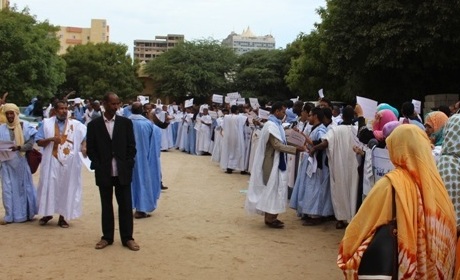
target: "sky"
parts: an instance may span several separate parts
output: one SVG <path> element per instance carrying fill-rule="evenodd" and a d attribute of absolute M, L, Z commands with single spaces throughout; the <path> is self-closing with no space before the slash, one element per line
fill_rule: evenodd
<path fill-rule="evenodd" d="M 54 25 L 82 27 L 90 27 L 91 19 L 106 19 L 110 29 L 110 42 L 121 43 L 128 46 L 128 52 L 132 54 L 135 39 L 153 40 L 155 36 L 171 34 L 183 34 L 186 40 L 208 39 L 223 40 L 233 31 L 240 35 L 248 26 L 257 37 L 270 34 L 276 39 L 276 48 L 285 48 L 287 44 L 293 42 L 300 33 L 310 33 L 314 28 L 314 23 L 320 22 L 320 18 L 316 11 L 320 7 L 325 7 L 327 0 L 165 0 L 159 1 L 147 0 L 10 0 L 10 6 L 16 5 L 20 11 L 27 6 L 31 14 L 36 16 L 39 21 L 47 20 Z"/>

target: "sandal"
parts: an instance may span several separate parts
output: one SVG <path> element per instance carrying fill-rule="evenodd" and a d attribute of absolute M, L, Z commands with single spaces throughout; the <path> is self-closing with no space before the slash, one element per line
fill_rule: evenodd
<path fill-rule="evenodd" d="M 140 248 L 140 246 L 133 240 L 128 240 L 124 246 L 133 251 L 138 251 Z"/>
<path fill-rule="evenodd" d="M 60 217 L 57 225 L 61 227 L 62 228 L 69 228 L 69 225 L 61 215 Z"/>
<path fill-rule="evenodd" d="M 275 228 L 280 229 L 284 227 L 284 223 L 278 220 L 275 220 L 271 222 L 265 221 L 265 223 L 266 225 L 271 228 Z"/>
<path fill-rule="evenodd" d="M 95 249 L 104 249 L 106 247 L 113 244 L 110 243 L 106 240 L 105 239 L 101 239 L 95 246 Z"/>
<path fill-rule="evenodd" d="M 42 217 L 39 221 L 39 225 L 43 226 L 47 224 L 49 220 L 50 221 L 53 217 L 51 216 L 46 216 Z"/>

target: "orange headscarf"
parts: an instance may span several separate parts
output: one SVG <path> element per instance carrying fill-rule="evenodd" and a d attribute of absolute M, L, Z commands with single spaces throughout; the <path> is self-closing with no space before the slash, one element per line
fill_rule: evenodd
<path fill-rule="evenodd" d="M 425 118 L 425 124 L 426 124 L 430 125 L 433 129 L 435 133 L 437 132 L 444 127 L 448 120 L 448 116 L 444 113 L 440 111 L 435 111 L 428 113 Z"/>

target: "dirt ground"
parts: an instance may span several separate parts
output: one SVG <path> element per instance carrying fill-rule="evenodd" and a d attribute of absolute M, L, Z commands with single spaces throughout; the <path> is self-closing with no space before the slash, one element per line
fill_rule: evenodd
<path fill-rule="evenodd" d="M 83 168 L 83 216 L 79 219 L 70 221 L 70 228 L 64 229 L 57 226 L 57 215 L 45 226 L 38 225 L 38 217 L 32 222 L 0 226 L 0 279 L 207 279 L 343 279 L 342 275 L 336 264 L 338 246 L 344 230 L 336 230 L 333 221 L 314 227 L 304 227 L 291 208 L 279 217 L 287 224 L 284 229 L 271 229 L 264 226 L 262 216 L 248 216 L 243 209 L 249 175 L 226 174 L 206 156 L 191 156 L 176 150 L 162 153 L 163 182 L 169 189 L 162 192 L 158 207 L 150 218 L 134 220 L 134 237 L 142 249 L 137 252 L 130 251 L 121 245 L 117 228 L 114 244 L 102 250 L 95 250 L 94 246 L 101 236 L 99 194 L 94 182 L 94 174 Z M 38 171 L 34 176 L 34 181 L 38 183 Z"/>

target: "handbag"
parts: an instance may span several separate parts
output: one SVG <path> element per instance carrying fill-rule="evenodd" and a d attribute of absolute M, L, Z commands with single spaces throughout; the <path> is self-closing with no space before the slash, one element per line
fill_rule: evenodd
<path fill-rule="evenodd" d="M 34 148 L 25 152 L 26 159 L 32 174 L 33 174 L 37 171 L 38 167 L 41 162 L 42 158 L 42 154 L 36 149 Z"/>
<path fill-rule="evenodd" d="M 395 191 L 392 186 L 392 218 L 388 223 L 378 227 L 371 241 L 363 254 L 358 270 L 358 279 L 391 279 L 395 280 L 398 279 L 398 250 L 397 229 L 396 212 Z"/>

